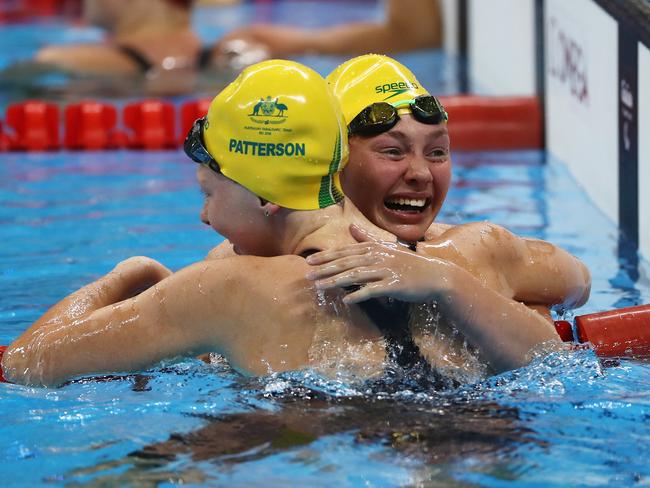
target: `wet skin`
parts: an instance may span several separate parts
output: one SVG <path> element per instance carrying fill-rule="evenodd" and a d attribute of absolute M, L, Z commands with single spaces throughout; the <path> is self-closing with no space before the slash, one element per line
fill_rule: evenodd
<path fill-rule="evenodd" d="M 232 181 L 201 166 L 196 172 L 206 197 L 200 218 L 231 241 L 242 253 L 258 255 L 199 262 L 173 274 L 150 258 L 137 258 L 121 263 L 117 269 L 56 303 L 6 350 L 2 365 L 8 380 L 28 384 L 55 385 L 73 377 L 91 373 L 141 370 L 166 358 L 214 351 L 224 355 L 235 369 L 254 375 L 310 367 L 350 372 L 361 377 L 373 377 L 383 370 L 386 351 L 381 332 L 361 310 L 340 304 L 341 289 L 351 283 L 366 285 L 365 291 L 417 303 L 433 300 L 445 322 L 432 330 L 428 308 L 410 319 L 414 340 L 428 361 L 447 376 L 482 376 L 486 367 L 497 373 L 527 364 L 532 347 L 558 338 L 551 324 L 513 299 L 522 297 L 521 291 L 540 287 L 521 282 L 521 276 L 539 276 L 530 270 L 523 274 L 518 267 L 535 263 L 552 268 L 548 252 L 524 248 L 524 242 L 498 228 L 477 228 L 475 223 L 446 230 L 439 242 L 424 242 L 433 252 L 429 258 L 376 241 L 359 246 L 348 230 L 354 221 L 344 207 L 336 205 L 310 212 L 291 211 L 263 201 Z M 324 271 L 309 278 L 324 281 L 325 300 L 305 277 L 310 274 L 304 254 L 322 250 L 319 265 Z M 339 257 L 336 250 L 346 246 L 352 253 Z M 451 343 L 438 334 L 444 325 L 444 337 L 458 338 Z M 466 260 L 473 265 L 473 272 L 460 266 Z M 260 327 L 261 316 L 274 327 Z M 558 294 L 570 297 L 565 283 Z M 494 273 L 480 272 L 483 265 Z M 558 267 L 560 273 L 573 265 Z M 463 345 L 465 337 L 473 351 Z"/>
<path fill-rule="evenodd" d="M 234 248 L 235 253 L 242 255 L 248 254 L 262 256 L 270 256 L 279 254 L 275 246 L 271 246 L 273 240 L 266 238 L 259 238 L 269 232 L 269 219 L 264 217 L 264 211 L 270 213 L 277 212 L 278 207 L 272 204 L 264 204 L 259 198 L 225 177 L 203 166 L 198 166 L 196 174 L 201 191 L 204 196 L 204 202 L 200 214 L 200 220 L 220 234 L 228 237 Z"/>
<path fill-rule="evenodd" d="M 436 217 L 444 201 L 450 185 L 451 175 L 450 142 L 446 124 L 432 125 L 422 124 L 409 115 L 402 115 L 399 122 L 389 131 L 372 137 L 350 136 L 350 160 L 341 177 L 344 193 L 372 223 L 392 233 L 404 242 L 415 242 L 421 239 Z"/>

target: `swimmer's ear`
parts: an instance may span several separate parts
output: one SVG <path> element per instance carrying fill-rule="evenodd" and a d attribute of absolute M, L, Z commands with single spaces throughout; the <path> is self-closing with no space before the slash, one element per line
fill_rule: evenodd
<path fill-rule="evenodd" d="M 278 205 L 261 199 L 262 203 L 261 207 L 264 212 L 265 216 L 269 217 L 275 215 L 282 208 Z"/>

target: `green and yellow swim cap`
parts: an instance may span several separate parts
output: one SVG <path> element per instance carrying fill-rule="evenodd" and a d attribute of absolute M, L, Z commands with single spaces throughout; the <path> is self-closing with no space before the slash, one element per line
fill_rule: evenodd
<path fill-rule="evenodd" d="M 205 147 L 218 164 L 223 174 L 259 196 L 282 207 L 299 210 L 308 210 L 326 207 L 344 199 L 338 175 L 347 162 L 348 154 L 346 125 L 338 103 L 324 79 L 312 69 L 295 62 L 283 60 L 269 60 L 247 67 L 236 79 L 214 98 L 209 108 L 203 134 Z"/>
<path fill-rule="evenodd" d="M 373 103 L 382 102 L 393 103 L 412 100 L 418 96 L 430 94 L 421 85 L 410 70 L 396 60 L 384 55 L 368 54 L 353 58 L 340 65 L 328 75 L 327 80 L 340 103 L 347 125 L 351 122 L 362 110 Z M 399 109 L 408 111 L 408 105 Z"/>

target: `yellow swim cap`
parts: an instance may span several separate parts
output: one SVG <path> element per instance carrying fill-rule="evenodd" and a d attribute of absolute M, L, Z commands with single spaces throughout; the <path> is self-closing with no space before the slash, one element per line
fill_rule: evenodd
<path fill-rule="evenodd" d="M 214 98 L 209 108 L 203 134 L 206 149 L 216 161 L 223 174 L 262 198 L 286 208 L 308 210 L 326 207 L 344 199 L 338 176 L 348 159 L 347 129 L 338 103 L 324 79 L 313 70 L 296 62 L 281 60 L 269 60 L 247 67 L 236 79 Z"/>
<path fill-rule="evenodd" d="M 366 107 L 376 102 L 387 102 L 393 104 L 400 101 L 411 100 L 418 96 L 430 94 L 421 85 L 410 70 L 394 59 L 383 55 L 369 54 L 353 58 L 340 65 L 326 78 L 341 105 L 347 125 Z"/>

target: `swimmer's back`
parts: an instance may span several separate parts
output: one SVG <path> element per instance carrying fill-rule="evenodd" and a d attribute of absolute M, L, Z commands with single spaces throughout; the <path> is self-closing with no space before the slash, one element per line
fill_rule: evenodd
<path fill-rule="evenodd" d="M 292 370 L 307 367 L 329 367 L 349 369 L 360 368 L 373 375 L 381 368 L 386 353 L 380 332 L 357 306 L 347 307 L 338 296 L 317 294 L 312 282 L 304 279 L 309 267 L 303 257 L 292 255 L 273 257 L 235 256 L 194 265 L 194 273 L 201 277 L 195 285 L 195 292 L 207 297 L 214 295 L 214 305 L 206 304 L 207 317 L 197 317 L 192 320 L 203 321 L 213 318 L 219 321 L 218 352 L 227 356 L 232 367 L 251 374 L 266 374 L 272 371 Z"/>

